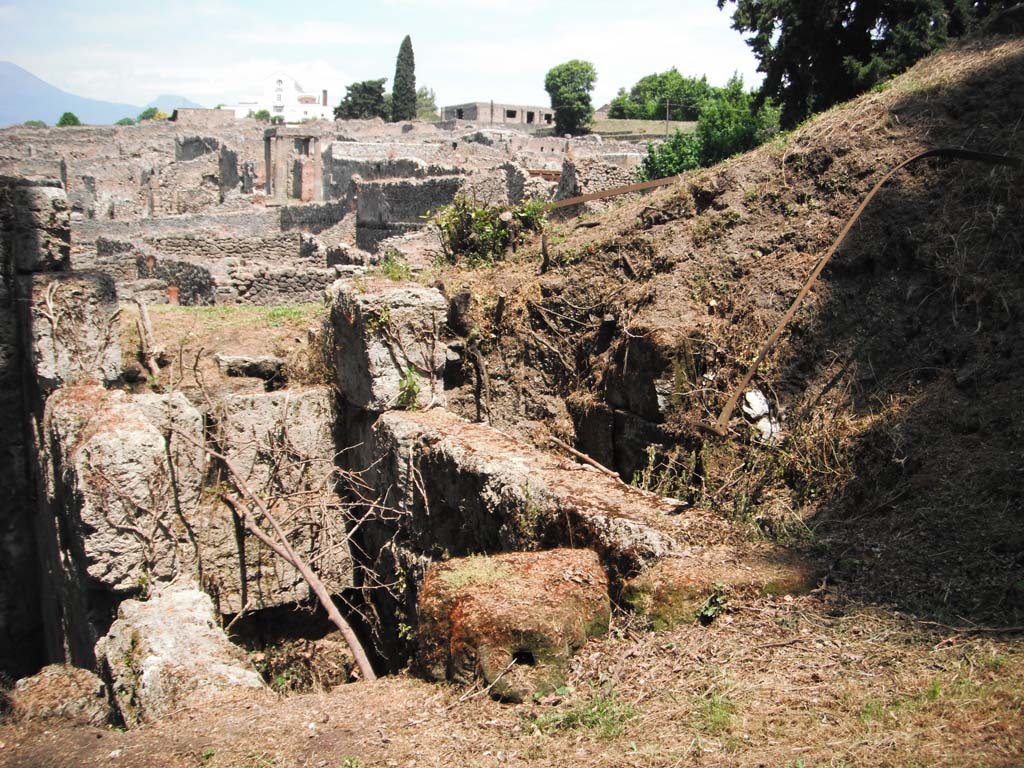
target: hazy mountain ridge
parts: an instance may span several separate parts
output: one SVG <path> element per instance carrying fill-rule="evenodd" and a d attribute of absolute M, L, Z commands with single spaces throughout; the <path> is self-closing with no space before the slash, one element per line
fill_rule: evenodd
<path fill-rule="evenodd" d="M 72 112 L 85 124 L 111 124 L 124 117 L 134 118 L 146 108 L 129 104 L 91 99 L 66 92 L 48 83 L 21 67 L 9 61 L 0 61 L 0 127 L 17 125 L 29 120 L 41 120 L 53 126 L 64 112 Z M 163 94 L 147 104 L 169 113 L 179 107 L 201 107 L 183 96 Z"/>

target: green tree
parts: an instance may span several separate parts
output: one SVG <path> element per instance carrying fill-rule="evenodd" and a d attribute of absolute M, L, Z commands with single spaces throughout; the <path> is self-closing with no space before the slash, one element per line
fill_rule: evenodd
<path fill-rule="evenodd" d="M 645 179 L 655 179 L 677 174 L 699 167 L 706 167 L 739 153 L 755 148 L 776 133 L 779 127 L 779 111 L 772 102 L 765 103 L 759 110 L 755 110 L 755 94 L 744 89 L 742 79 L 735 74 L 724 88 L 714 89 L 713 95 L 704 103 L 694 133 L 675 132 L 672 138 L 660 145 L 648 144 L 648 153 L 641 165 L 640 176 Z"/>
<path fill-rule="evenodd" d="M 44 121 L 38 120 L 28 120 L 23 123 L 23 127 L 36 128 L 44 128 L 48 126 Z"/>
<path fill-rule="evenodd" d="M 695 135 L 699 145 L 700 165 L 709 166 L 734 155 L 753 149 L 779 131 L 779 113 L 774 104 L 768 103 L 755 111 L 756 94 L 744 90 L 742 78 L 735 74 L 723 89 L 705 103 L 698 120 Z"/>
<path fill-rule="evenodd" d="M 438 121 L 438 110 L 435 91 L 424 86 L 417 89 L 416 96 L 416 113 L 417 119 L 425 121 Z"/>
<path fill-rule="evenodd" d="M 270 122 L 271 118 L 270 112 L 266 109 L 262 109 L 255 112 L 250 111 L 249 115 L 255 119 L 264 122 Z"/>
<path fill-rule="evenodd" d="M 417 94 L 415 78 L 415 66 L 414 55 L 410 36 L 406 35 L 401 44 L 397 58 L 392 93 L 392 120 L 396 122 L 415 119 L 416 115 L 417 101 Z"/>
<path fill-rule="evenodd" d="M 169 117 L 168 113 L 161 111 L 155 107 L 149 107 L 139 114 L 137 120 L 138 124 L 148 120 L 165 120 Z"/>
<path fill-rule="evenodd" d="M 125 117 L 118 120 L 114 125 L 123 126 L 135 125 L 135 120 L 130 117 Z"/>
<path fill-rule="evenodd" d="M 378 117 L 386 119 L 390 116 L 386 109 L 384 89 L 385 78 L 356 82 L 346 87 L 346 94 L 334 111 L 335 119 L 367 119 Z"/>
<path fill-rule="evenodd" d="M 628 92 L 621 88 L 610 104 L 609 117 L 614 118 L 654 120 L 666 119 L 666 104 L 669 104 L 668 114 L 672 119 L 694 121 L 698 119 L 702 106 L 713 94 L 714 89 L 708 83 L 706 77 L 697 78 L 685 77 L 673 68 L 665 72 L 652 74 L 640 79 Z"/>
<path fill-rule="evenodd" d="M 551 105 L 555 115 L 555 129 L 557 133 L 574 135 L 584 132 L 593 115 L 593 110 L 590 95 L 598 76 L 592 63 L 580 60 L 572 60 L 556 66 L 547 73 L 545 80 L 545 88 L 551 99 Z"/>
<path fill-rule="evenodd" d="M 943 45 L 949 38 L 961 35 L 994 10 L 1012 5 L 1016 0 L 808 0 L 716 0 L 720 10 L 728 3 L 735 4 L 732 19 L 734 29 L 751 35 L 746 39 L 759 61 L 758 69 L 766 75 L 756 105 L 771 97 L 779 102 L 782 108 L 781 119 L 784 127 L 792 127 L 813 113 L 850 98 L 910 66 L 920 58 Z"/>
<path fill-rule="evenodd" d="M 72 112 L 65 112 L 60 117 L 56 125 L 59 127 L 80 126 L 81 123 L 78 117 Z"/>

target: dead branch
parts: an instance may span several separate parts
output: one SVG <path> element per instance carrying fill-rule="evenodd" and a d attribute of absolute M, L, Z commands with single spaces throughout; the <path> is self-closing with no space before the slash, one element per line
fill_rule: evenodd
<path fill-rule="evenodd" d="M 255 520 L 251 512 L 243 509 L 227 497 L 221 496 L 249 532 L 263 543 L 282 559 L 296 569 L 314 593 L 326 611 L 331 622 L 337 627 L 352 652 L 363 678 L 368 681 L 376 680 L 376 676 L 365 650 L 351 626 L 338 610 L 328 590 L 317 574 L 298 556 L 289 544 L 287 536 L 263 499 L 252 491 L 231 459 L 225 455 L 212 449 L 207 445 L 199 443 L 183 433 L 178 433 L 181 437 L 204 450 L 211 457 L 219 460 L 228 471 L 235 486 L 242 496 L 273 529 L 273 536 L 264 531 Z"/>
<path fill-rule="evenodd" d="M 553 437 L 548 437 L 549 441 L 553 444 L 561 448 L 580 460 L 600 471 L 618 480 L 622 480 L 617 473 L 601 464 L 586 454 L 579 451 L 557 438 Z"/>
<path fill-rule="evenodd" d="M 152 326 L 146 305 L 136 296 L 134 300 L 139 309 L 139 318 L 137 324 L 140 336 L 141 352 L 144 363 L 151 377 L 153 386 L 159 385 L 160 369 L 157 359 L 159 354 L 155 339 Z"/>

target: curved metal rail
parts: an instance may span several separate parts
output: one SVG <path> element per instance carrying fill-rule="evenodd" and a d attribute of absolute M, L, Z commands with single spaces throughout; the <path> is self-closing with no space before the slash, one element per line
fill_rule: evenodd
<path fill-rule="evenodd" d="M 922 152 L 904 161 L 885 174 L 867 194 L 826 252 L 819 260 L 794 301 L 761 349 L 751 366 L 736 388 L 714 424 L 701 424 L 707 429 L 723 437 L 728 432 L 728 423 L 742 395 L 753 379 L 759 367 L 796 313 L 822 271 L 881 187 L 899 171 L 920 160 L 932 157 L 947 157 L 1013 167 L 1020 169 L 1024 167 L 1024 160 L 1014 157 L 984 153 L 955 148 L 937 148 Z"/>

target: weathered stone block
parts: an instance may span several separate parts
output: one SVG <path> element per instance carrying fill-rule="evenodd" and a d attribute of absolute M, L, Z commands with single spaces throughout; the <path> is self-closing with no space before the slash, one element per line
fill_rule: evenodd
<path fill-rule="evenodd" d="M 378 412 L 397 407 L 424 407 L 431 403 L 444 405 L 443 372 L 445 361 L 445 347 L 439 339 L 448 304 L 440 291 L 425 286 L 387 282 L 361 282 L 337 281 L 329 290 L 328 295 L 335 338 L 335 366 L 338 384 L 343 397 L 357 407 Z"/>
<path fill-rule="evenodd" d="M 190 706 L 198 706 L 228 692 L 263 687 L 259 675 L 249 667 L 244 652 L 230 643 L 216 622 L 212 603 L 208 595 L 188 585 L 169 589 L 147 601 L 126 600 L 122 604 L 108 634 L 96 644 L 96 657 L 109 674 L 116 704 L 125 723 L 130 727 L 145 722 L 152 722 L 169 713 Z"/>
<path fill-rule="evenodd" d="M 60 186 L 47 186 L 45 182 L 19 179 L 2 194 L 5 199 L 0 204 L 3 209 L 4 262 L 12 265 L 14 271 L 21 273 L 69 269 L 70 265 L 70 211 L 65 191 Z"/>
<path fill-rule="evenodd" d="M 468 683 L 478 678 L 491 687 L 492 695 L 502 699 L 520 701 L 534 693 L 546 693 L 562 685 L 569 658 L 591 637 L 605 633 L 611 620 L 607 579 L 596 554 L 587 550 L 558 549 L 544 552 L 525 552 L 451 560 L 430 568 L 423 582 L 418 605 L 418 666 L 431 679 Z"/>
<path fill-rule="evenodd" d="M 45 421 L 50 454 L 47 496 L 52 510 L 63 522 L 58 528 L 69 533 L 65 545 L 78 557 L 80 567 L 95 584 L 120 593 L 144 592 L 153 582 L 173 578 L 182 566 L 182 557 L 191 558 L 195 545 L 186 520 L 194 515 L 200 492 L 203 456 L 194 445 L 202 439 L 202 416 L 179 394 L 134 399 L 121 391 L 105 390 L 95 385 L 63 388 L 49 399 Z M 174 432 L 184 433 L 188 439 L 177 437 Z"/>
<path fill-rule="evenodd" d="M 366 479 L 390 505 L 403 511 L 403 540 L 416 550 L 438 557 L 445 553 L 456 555 L 568 544 L 596 549 L 614 576 L 627 577 L 684 545 L 694 536 L 713 538 L 729 536 L 729 526 L 714 514 L 697 509 L 681 510 L 679 505 L 624 484 L 589 467 L 535 449 L 485 425 L 468 422 L 439 408 L 426 411 L 385 413 L 378 418 L 365 448 Z"/>
<path fill-rule="evenodd" d="M 304 390 L 229 396 L 215 404 L 219 446 L 248 488 L 265 500 L 289 534 L 289 544 L 310 564 L 333 594 L 353 586 L 352 560 L 347 538 L 347 507 L 336 492 L 333 392 L 325 387 Z M 241 536 L 230 509 L 220 500 L 210 499 L 196 528 L 203 559 L 204 586 L 214 595 L 220 613 L 237 613 L 247 605 L 251 608 L 262 608 L 310 599 L 310 590 L 297 571 L 250 534 Z M 225 494 L 244 508 L 246 501 L 233 492 Z"/>
<path fill-rule="evenodd" d="M 731 597 L 739 595 L 781 595 L 806 593 L 815 586 L 814 574 L 808 567 L 780 550 L 765 550 L 758 552 L 726 546 L 712 546 L 701 548 L 692 548 L 657 563 L 624 585 L 622 604 L 647 619 L 655 629 L 660 630 L 701 619 L 711 619 L 716 611 Z"/>
<path fill-rule="evenodd" d="M 32 721 L 63 720 L 79 725 L 101 727 L 107 724 L 110 716 L 110 706 L 108 701 L 106 687 L 102 680 L 90 671 L 63 664 L 54 664 L 45 667 L 37 674 L 18 681 L 10 698 L 10 705 L 13 716 L 18 719 Z"/>
<path fill-rule="evenodd" d="M 86 381 L 114 382 L 119 376 L 121 365 L 117 298 L 112 279 L 105 275 L 90 273 L 54 272 L 23 276 L 18 281 L 18 313 L 23 347 L 28 364 L 41 392 L 45 394 L 62 385 Z"/>

